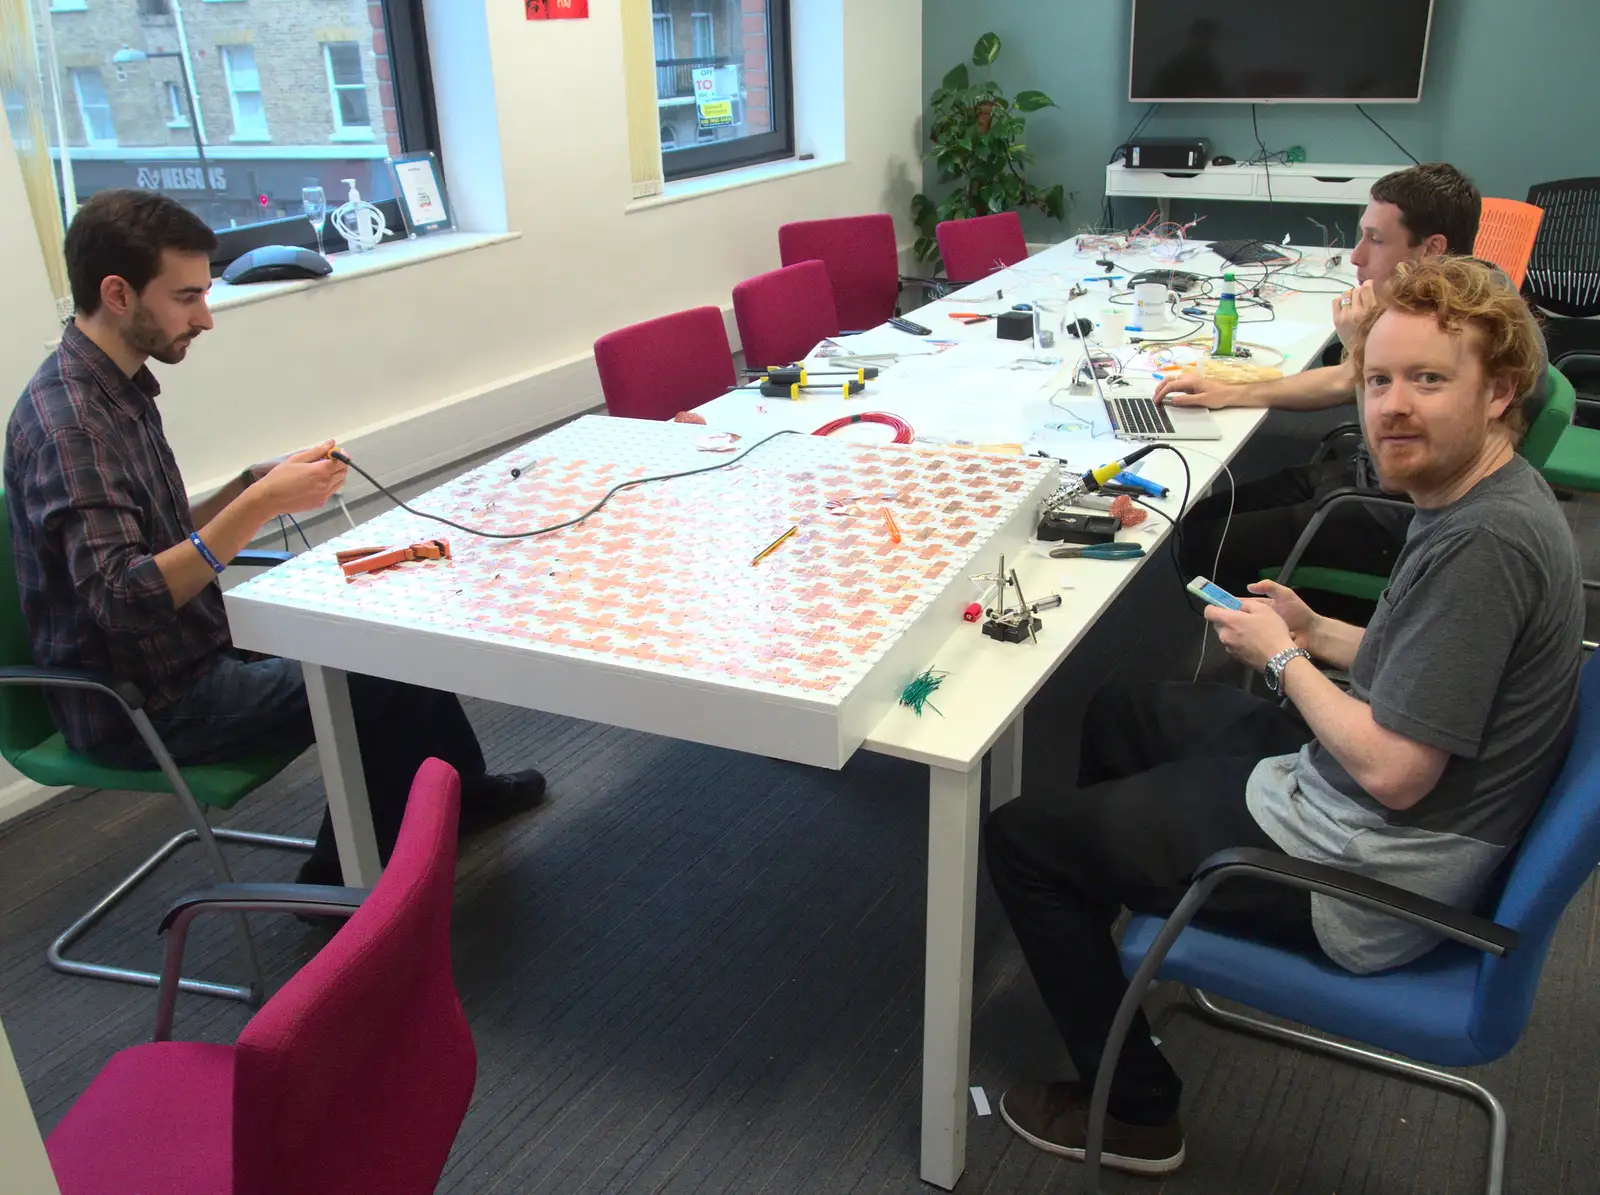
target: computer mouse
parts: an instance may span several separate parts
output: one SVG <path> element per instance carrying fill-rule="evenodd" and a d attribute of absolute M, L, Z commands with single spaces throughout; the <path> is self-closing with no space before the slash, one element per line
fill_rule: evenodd
<path fill-rule="evenodd" d="M 229 284 L 240 285 L 252 283 L 327 277 L 333 270 L 327 258 L 312 250 L 295 246 L 271 245 L 250 250 L 233 261 L 223 272 L 222 279 Z"/>
<path fill-rule="evenodd" d="M 1210 159 L 1211 165 L 1220 166 L 1228 166 L 1237 164 L 1234 158 L 1224 155 L 1218 155 Z"/>

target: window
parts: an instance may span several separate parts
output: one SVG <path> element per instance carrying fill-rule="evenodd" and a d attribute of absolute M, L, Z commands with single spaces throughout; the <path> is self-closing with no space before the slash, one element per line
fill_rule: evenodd
<path fill-rule="evenodd" d="M 81 68 L 70 71 L 85 141 L 91 147 L 117 144 L 117 136 L 108 97 L 99 70 L 91 68 Z"/>
<path fill-rule="evenodd" d="M 139 0 L 138 11 L 141 16 L 172 16 L 171 0 Z"/>
<path fill-rule="evenodd" d="M 266 141 L 270 139 L 256 62 L 254 48 L 248 45 L 222 47 L 222 58 L 233 117 L 233 139 L 238 140 Z"/>
<path fill-rule="evenodd" d="M 661 117 L 664 175 L 669 181 L 792 156 L 794 149 L 791 76 L 789 4 L 781 0 L 652 0 L 656 35 L 657 102 Z M 673 35 L 675 20 L 687 20 L 693 37 L 681 53 Z"/>
<path fill-rule="evenodd" d="M 167 103 L 167 123 L 169 128 L 188 128 L 190 124 L 186 101 L 181 88 L 177 83 L 168 82 L 164 86 Z"/>
<path fill-rule="evenodd" d="M 707 58 L 715 55 L 715 33 L 711 13 L 696 12 L 691 14 L 693 34 L 693 56 L 697 58 Z"/>
<path fill-rule="evenodd" d="M 302 188 L 321 185 L 332 208 L 345 200 L 344 178 L 354 178 L 363 197 L 384 207 L 391 227 L 402 227 L 386 157 L 439 148 L 422 15 L 426 0 L 189 0 L 161 5 L 172 15 L 156 17 L 154 0 L 88 0 L 93 19 L 62 17 L 34 25 L 36 43 L 27 49 L 59 80 L 68 146 L 52 116 L 34 130 L 45 135 L 53 158 L 71 157 L 70 180 L 57 170 L 63 203 L 75 206 L 102 189 L 138 187 L 160 191 L 182 202 L 220 233 L 219 264 L 261 244 L 317 245 L 302 209 Z M 51 0 L 0 0 L 42 11 Z M 325 242 L 337 251 L 345 242 L 330 230 Z M 182 39 L 172 21 L 188 22 Z M 30 135 L 18 122 L 15 141 Z"/>
<path fill-rule="evenodd" d="M 370 139 L 372 135 L 366 80 L 363 71 L 359 44 L 353 42 L 332 42 L 324 44 L 324 54 L 331 95 L 335 136 Z"/>

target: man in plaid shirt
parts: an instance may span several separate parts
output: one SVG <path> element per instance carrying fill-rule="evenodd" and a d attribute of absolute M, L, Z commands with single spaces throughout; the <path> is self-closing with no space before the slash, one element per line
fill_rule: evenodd
<path fill-rule="evenodd" d="M 195 215 L 162 194 L 132 190 L 99 193 L 79 210 L 64 245 L 77 315 L 18 401 L 7 430 L 3 478 L 22 603 L 37 665 L 93 672 L 139 689 L 157 733 L 180 766 L 311 746 L 314 737 L 299 663 L 233 648 L 217 575 L 269 519 L 322 506 L 343 484 L 347 466 L 327 458 L 332 440 L 270 464 L 253 466 L 216 494 L 192 505 L 155 405 L 160 389 L 146 362 L 180 363 L 194 340 L 214 325 L 207 306 L 214 235 Z M 489 777 L 477 740 L 456 696 L 376 678 L 351 676 L 351 695 L 380 853 L 388 858 L 416 769 L 430 755 L 444 759 L 463 776 L 463 822 L 486 823 L 539 804 L 545 779 L 534 771 Z M 54 718 L 72 750 L 114 767 L 155 766 L 120 705 L 100 693 L 62 689 L 48 691 Z M 313 855 L 300 872 L 302 883 L 341 883 L 330 823 L 325 814 Z"/>

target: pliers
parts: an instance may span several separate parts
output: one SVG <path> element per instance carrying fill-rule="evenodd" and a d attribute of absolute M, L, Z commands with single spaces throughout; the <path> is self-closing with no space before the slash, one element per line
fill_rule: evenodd
<path fill-rule="evenodd" d="M 1080 558 L 1102 560 L 1130 560 L 1146 556 L 1144 547 L 1136 543 L 1125 541 L 1114 541 L 1107 543 L 1085 545 L 1081 544 L 1065 545 L 1052 549 L 1049 553 L 1050 558 Z"/>

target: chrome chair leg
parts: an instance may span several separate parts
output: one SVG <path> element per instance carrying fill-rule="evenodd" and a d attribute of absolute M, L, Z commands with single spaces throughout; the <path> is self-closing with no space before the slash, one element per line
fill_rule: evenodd
<path fill-rule="evenodd" d="M 1219 1007 L 1203 991 L 1188 989 L 1192 1006 L 1198 1015 L 1216 1024 L 1324 1054 L 1360 1065 L 1449 1090 L 1480 1103 L 1489 1114 L 1491 1135 L 1486 1195 L 1502 1195 L 1508 1136 L 1508 1120 L 1504 1107 L 1495 1095 L 1482 1085 L 1449 1072 L 1415 1063 L 1405 1059 L 1276 1024 Z"/>

